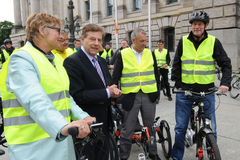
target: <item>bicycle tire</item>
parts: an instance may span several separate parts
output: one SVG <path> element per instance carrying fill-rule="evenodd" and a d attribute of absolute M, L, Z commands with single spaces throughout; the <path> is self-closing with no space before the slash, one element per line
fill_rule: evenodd
<path fill-rule="evenodd" d="M 202 141 L 205 146 L 203 148 L 203 154 L 205 157 L 206 155 L 209 160 L 221 160 L 220 150 L 219 149 L 217 144 L 213 133 L 208 133 L 210 134 L 206 134 L 203 138 L 202 136 Z"/>
<path fill-rule="evenodd" d="M 166 120 L 161 120 L 160 125 L 160 131 L 157 132 L 158 138 L 160 138 L 156 141 L 159 143 L 161 143 L 162 148 L 164 155 L 166 158 L 170 158 L 171 153 L 172 149 L 172 142 L 170 130 L 169 126 Z"/>
<path fill-rule="evenodd" d="M 235 99 L 239 96 L 240 92 L 240 78 L 238 76 L 234 75 L 232 78 L 231 84 L 231 88 L 230 95 L 233 99 Z"/>
<path fill-rule="evenodd" d="M 219 81 L 220 81 L 222 77 L 222 73 L 219 67 L 216 67 L 215 74 L 216 72 L 217 78 Z"/>
<path fill-rule="evenodd" d="M 109 160 L 119 160 L 120 159 L 119 156 L 119 150 L 117 146 L 116 142 L 111 133 L 109 136 Z"/>
<path fill-rule="evenodd" d="M 222 75 L 221 71 L 220 73 L 217 74 L 217 77 L 219 81 L 221 81 Z"/>

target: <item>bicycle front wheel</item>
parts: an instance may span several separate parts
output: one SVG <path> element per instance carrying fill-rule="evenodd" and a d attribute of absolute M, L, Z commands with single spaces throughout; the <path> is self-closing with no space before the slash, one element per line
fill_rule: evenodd
<path fill-rule="evenodd" d="M 203 156 L 205 156 L 199 159 L 201 160 L 205 159 L 214 160 L 221 160 L 221 157 L 219 149 L 214 136 L 211 132 L 210 134 L 206 134 L 203 138 L 202 140 L 203 144 L 202 149 L 203 147 Z"/>
<path fill-rule="evenodd" d="M 112 135 L 111 133 L 109 136 L 109 160 L 119 160 L 119 151 L 115 140 Z"/>
<path fill-rule="evenodd" d="M 167 121 L 163 120 L 160 123 L 160 131 L 157 131 L 158 138 L 159 138 L 157 142 L 161 143 L 161 144 L 163 151 L 165 157 L 168 158 L 170 157 L 172 148 L 172 142 L 171 138 L 170 129 L 168 124 Z"/>
<path fill-rule="evenodd" d="M 232 77 L 231 86 L 230 96 L 235 99 L 239 96 L 240 92 L 240 78 L 237 76 L 235 75 Z"/>

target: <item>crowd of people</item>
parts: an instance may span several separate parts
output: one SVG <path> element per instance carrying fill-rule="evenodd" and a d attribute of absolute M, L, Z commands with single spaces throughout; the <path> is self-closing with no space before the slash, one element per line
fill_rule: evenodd
<path fill-rule="evenodd" d="M 214 86 L 215 74 L 215 62 L 221 67 L 223 75 L 219 89 L 223 94 L 229 90 L 231 79 L 231 62 L 219 40 L 213 36 L 207 33 L 206 29 L 210 19 L 205 11 L 197 11 L 192 13 L 189 22 L 192 28 L 190 33 L 179 40 L 174 58 L 171 66 L 169 52 L 164 46 L 164 40 L 160 39 L 157 43 L 158 47 L 152 51 L 146 48 L 147 42 L 147 34 L 142 28 L 135 28 L 131 34 L 131 46 L 125 38 L 121 42 L 121 47 L 114 52 L 111 48 L 111 44 L 107 42 L 103 48 L 104 29 L 96 24 L 89 24 L 83 27 L 81 37 L 75 40 L 73 49 L 68 47 L 68 34 L 61 26 L 60 20 L 54 16 L 44 13 L 38 13 L 28 17 L 26 25 L 26 42 L 24 46 L 18 49 L 14 48 L 10 39 L 6 39 L 1 47 L 1 57 L 0 88 L 2 101 L 4 125 L 4 132 L 8 145 L 9 156 L 11 160 L 22 160 L 29 159 L 40 160 L 45 159 L 76 160 L 72 137 L 69 136 L 68 129 L 77 126 L 79 133 L 76 138 L 85 138 L 90 132 L 89 126 L 95 120 L 103 123 L 103 129 L 104 137 L 103 142 L 97 142 L 93 144 L 89 144 L 83 149 L 89 160 L 108 160 L 109 136 L 113 126 L 111 111 L 111 105 L 121 104 L 123 109 L 123 126 L 120 137 L 120 160 L 126 160 L 130 157 L 132 143 L 131 138 L 138 123 L 138 114 L 141 113 L 143 125 L 149 128 L 153 125 L 156 111 L 156 106 L 162 85 L 166 86 L 166 95 L 169 101 L 172 101 L 168 78 L 168 69 L 172 66 L 172 79 L 175 83 L 175 88 L 199 92 L 203 92 Z M 178 93 L 176 97 L 176 113 L 175 140 L 171 156 L 172 160 L 182 160 L 184 152 L 184 140 L 191 110 L 193 99 Z M 214 135 L 217 140 L 215 109 L 215 98 L 214 94 L 207 96 L 204 110 L 207 115 L 211 117 Z M 149 158 L 153 160 L 160 160 L 157 150 L 156 139 L 149 146 Z M 150 129 L 150 136 L 155 138 L 155 132 Z"/>

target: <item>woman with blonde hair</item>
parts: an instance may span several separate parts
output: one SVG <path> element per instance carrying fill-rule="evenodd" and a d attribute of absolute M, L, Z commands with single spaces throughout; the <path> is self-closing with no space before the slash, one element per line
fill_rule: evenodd
<path fill-rule="evenodd" d="M 90 116 L 79 107 L 76 104 L 69 94 L 69 78 L 63 66 L 63 60 L 58 56 L 54 56 L 50 51 L 55 48 L 57 48 L 59 44 L 58 40 L 60 32 L 60 20 L 54 16 L 44 13 L 37 13 L 28 18 L 26 28 L 26 44 L 21 48 L 17 50 L 3 66 L 0 76 L 1 77 L 0 84 L 3 106 L 4 130 L 5 135 L 8 145 L 9 156 L 11 160 L 24 160 L 28 159 L 37 160 L 43 160 L 47 159 L 56 160 L 76 160 L 75 155 L 73 142 L 71 137 L 68 132 L 68 128 L 73 127 L 78 127 L 79 131 L 78 138 L 82 138 L 88 135 L 90 131 L 89 126 L 95 118 Z"/>

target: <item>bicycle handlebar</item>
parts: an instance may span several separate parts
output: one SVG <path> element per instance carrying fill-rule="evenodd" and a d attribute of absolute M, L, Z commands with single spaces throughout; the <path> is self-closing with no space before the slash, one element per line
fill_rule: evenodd
<path fill-rule="evenodd" d="M 74 137 L 76 137 L 78 135 L 79 131 L 78 132 L 78 127 L 72 127 L 68 129 L 69 134 Z"/>
<path fill-rule="evenodd" d="M 69 134 L 73 136 L 74 137 L 76 137 L 78 135 L 79 131 L 78 128 L 80 127 L 72 127 L 68 129 Z M 103 123 L 99 123 L 93 122 L 94 123 L 89 126 L 90 127 L 90 131 L 92 132 L 96 132 L 95 129 L 101 128 L 103 125 Z"/>
<path fill-rule="evenodd" d="M 227 95 L 222 93 L 217 89 L 219 88 L 215 87 L 214 88 L 210 88 L 209 91 L 210 92 L 195 92 L 190 90 L 186 90 L 178 89 L 176 90 L 174 87 L 172 91 L 174 93 L 182 93 L 186 96 L 193 96 L 204 97 L 211 94 L 216 92 L 216 95 Z"/>

